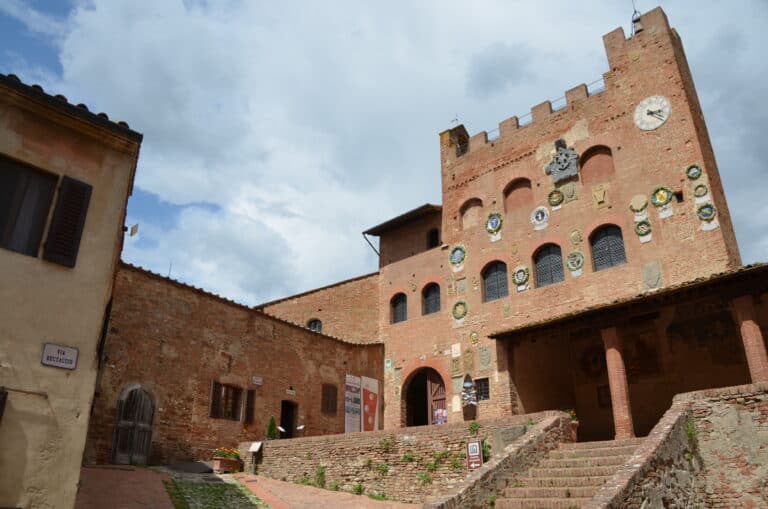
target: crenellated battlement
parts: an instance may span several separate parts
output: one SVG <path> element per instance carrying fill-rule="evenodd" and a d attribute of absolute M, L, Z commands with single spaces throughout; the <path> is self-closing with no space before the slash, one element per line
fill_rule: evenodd
<path fill-rule="evenodd" d="M 513 143 L 513 138 L 523 136 L 523 131 L 531 128 L 542 127 L 562 118 L 577 110 L 585 109 L 590 106 L 589 102 L 598 98 L 606 91 L 617 85 L 614 77 L 639 60 L 640 54 L 657 34 L 672 34 L 666 15 L 659 6 L 640 16 L 636 26 L 637 33 L 628 39 L 623 28 L 619 27 L 603 36 L 603 40 L 609 66 L 609 70 L 599 79 L 589 84 L 582 83 L 566 91 L 564 96 L 554 101 L 547 100 L 532 107 L 528 113 L 520 117 L 514 116 L 501 121 L 492 133 L 498 132 L 498 136 L 490 137 L 488 131 L 480 131 L 470 136 L 462 124 L 440 133 L 442 167 L 449 166 L 462 157 L 497 143 Z M 558 108 L 553 108 L 553 102 L 558 104 Z"/>

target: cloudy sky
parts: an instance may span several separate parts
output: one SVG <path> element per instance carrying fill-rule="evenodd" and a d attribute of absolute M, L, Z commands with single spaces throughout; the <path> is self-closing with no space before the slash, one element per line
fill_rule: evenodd
<path fill-rule="evenodd" d="M 127 239 L 123 259 L 250 305 L 376 270 L 377 259 L 359 232 L 425 202 L 440 203 L 438 134 L 457 117 L 471 133 L 495 129 L 504 118 L 528 113 L 532 105 L 561 97 L 566 89 L 598 79 L 607 69 L 601 36 L 620 25 L 629 33 L 632 0 L 594 2 L 492 0 L 283 2 L 252 0 L 0 0 L 0 72 L 17 74 L 24 80 L 125 121 L 145 135 L 127 224 L 140 223 L 140 235 Z M 768 2 L 764 0 L 710 1 L 661 1 L 683 39 L 715 149 L 745 263 L 768 259 L 768 159 L 760 155 L 768 126 L 766 102 Z M 659 1 L 636 0 L 641 12 L 653 8 Z"/>

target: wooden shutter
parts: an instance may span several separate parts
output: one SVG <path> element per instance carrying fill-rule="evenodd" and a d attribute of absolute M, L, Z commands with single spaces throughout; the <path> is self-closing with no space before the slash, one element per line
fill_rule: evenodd
<path fill-rule="evenodd" d="M 330 384 L 322 384 L 321 408 L 321 412 L 326 414 L 335 415 L 337 414 L 337 386 Z"/>
<path fill-rule="evenodd" d="M 222 385 L 212 380 L 211 388 L 210 407 L 209 416 L 213 418 L 217 418 L 221 417 L 221 401 Z"/>
<path fill-rule="evenodd" d="M 57 201 L 47 239 L 46 239 L 43 257 L 46 260 L 69 267 L 75 266 L 90 199 L 92 186 L 86 183 L 65 176 L 62 180 Z"/>
<path fill-rule="evenodd" d="M 536 272 L 536 286 L 541 287 L 556 283 L 564 280 L 564 272 L 560 247 L 554 244 L 548 244 L 543 247 L 537 252 L 535 260 Z"/>
<path fill-rule="evenodd" d="M 595 270 L 598 271 L 618 265 L 626 263 L 626 258 L 621 230 L 616 226 L 611 225 L 600 228 L 592 237 L 592 254 Z"/>
<path fill-rule="evenodd" d="M 250 424 L 254 422 L 255 412 L 255 390 L 247 390 L 245 404 L 245 409 L 243 419 L 244 424 Z"/>

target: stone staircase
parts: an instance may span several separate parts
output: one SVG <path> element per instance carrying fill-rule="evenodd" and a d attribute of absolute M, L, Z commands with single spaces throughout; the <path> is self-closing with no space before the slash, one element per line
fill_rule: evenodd
<path fill-rule="evenodd" d="M 600 488 L 633 453 L 643 439 L 635 438 L 622 440 L 560 444 L 559 448 L 552 451 L 523 477 L 519 477 L 510 483 L 495 503 L 497 509 L 527 508 L 536 509 L 576 509 L 590 500 Z"/>

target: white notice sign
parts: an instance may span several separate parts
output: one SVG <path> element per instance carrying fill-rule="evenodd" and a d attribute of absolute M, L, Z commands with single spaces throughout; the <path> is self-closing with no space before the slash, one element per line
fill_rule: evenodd
<path fill-rule="evenodd" d="M 45 343 L 42 352 L 41 363 L 44 365 L 73 370 L 76 368 L 79 351 L 77 348 L 54 344 L 49 343 Z"/>

